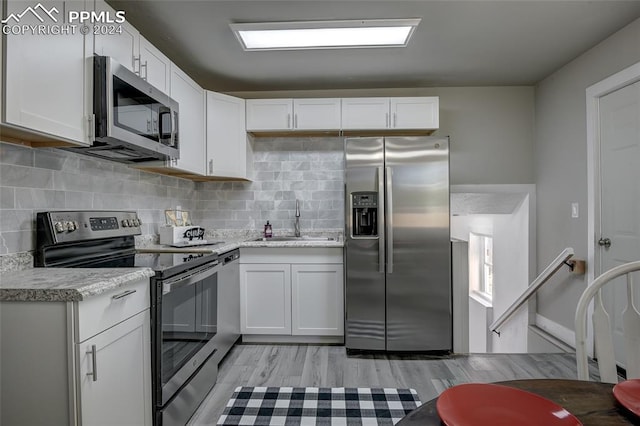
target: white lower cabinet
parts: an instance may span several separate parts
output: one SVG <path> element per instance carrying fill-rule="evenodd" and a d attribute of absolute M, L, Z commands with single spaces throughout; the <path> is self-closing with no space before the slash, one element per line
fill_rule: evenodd
<path fill-rule="evenodd" d="M 131 318 L 77 345 L 78 355 L 80 362 L 80 396 L 82 425 L 116 425 L 141 425 L 150 424 L 150 411 L 144 408 L 149 406 L 150 388 L 150 370 L 149 361 L 144 349 L 150 347 L 150 316 L 148 311 L 144 311 Z"/>
<path fill-rule="evenodd" d="M 291 283 L 292 335 L 333 335 L 340 336 L 344 334 L 343 271 L 343 265 L 333 264 L 291 264 Z"/>
<path fill-rule="evenodd" d="M 114 290 L 76 302 L 0 302 L 0 368 L 2 375 L 0 382 L 0 425 L 147 425 L 152 425 L 150 340 L 149 279 L 145 278 Z"/>
<path fill-rule="evenodd" d="M 241 292 L 241 330 L 244 341 L 304 341 L 308 338 L 320 337 L 334 339 L 328 341 L 341 341 L 344 331 L 344 280 L 341 248 L 243 248 L 241 252 L 240 278 Z"/>
<path fill-rule="evenodd" d="M 286 335 L 291 334 L 291 276 L 289 264 L 240 264 L 241 300 L 241 333 L 246 334 L 275 334 Z"/>

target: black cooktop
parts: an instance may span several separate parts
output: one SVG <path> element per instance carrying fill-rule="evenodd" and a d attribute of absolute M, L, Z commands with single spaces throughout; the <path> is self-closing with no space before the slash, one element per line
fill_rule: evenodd
<path fill-rule="evenodd" d="M 218 256 L 217 254 L 206 253 L 140 253 L 135 254 L 134 267 L 148 267 L 156 271 L 156 277 L 161 278 L 165 278 L 188 270 L 216 260 Z"/>

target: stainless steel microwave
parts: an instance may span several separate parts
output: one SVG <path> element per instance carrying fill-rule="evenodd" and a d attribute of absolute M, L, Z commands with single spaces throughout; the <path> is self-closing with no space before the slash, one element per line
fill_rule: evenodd
<path fill-rule="evenodd" d="M 94 92 L 93 103 L 95 131 L 92 145 L 88 147 L 75 147 L 70 149 L 86 154 L 126 163 L 132 163 L 179 158 L 179 131 L 178 127 L 179 107 L 177 102 L 133 72 L 124 67 L 112 58 L 103 56 L 94 56 L 93 74 Z"/>

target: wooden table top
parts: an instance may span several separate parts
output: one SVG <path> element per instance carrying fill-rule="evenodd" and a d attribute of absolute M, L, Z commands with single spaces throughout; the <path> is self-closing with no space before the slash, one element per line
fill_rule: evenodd
<path fill-rule="evenodd" d="M 629 412 L 617 402 L 612 393 L 613 384 L 575 380 L 553 379 L 528 379 L 499 382 L 495 383 L 535 393 L 560 405 L 580 420 L 584 426 L 601 426 L 640 425 L 640 418 Z M 436 406 L 437 398 L 425 403 L 402 419 L 396 426 L 439 426 L 443 425 L 437 413 Z"/>

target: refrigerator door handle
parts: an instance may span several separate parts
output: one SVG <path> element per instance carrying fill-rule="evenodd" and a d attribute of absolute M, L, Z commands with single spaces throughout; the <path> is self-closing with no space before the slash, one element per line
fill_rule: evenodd
<path fill-rule="evenodd" d="M 392 171 L 392 167 L 386 167 L 386 195 L 385 214 L 387 226 L 386 240 L 387 272 L 389 274 L 393 273 L 393 210 Z"/>
<path fill-rule="evenodd" d="M 385 202 L 384 179 L 384 167 L 377 167 L 377 175 L 378 207 L 378 215 L 379 215 L 377 224 L 378 230 L 378 251 L 379 273 L 385 273 L 385 236 L 384 229 L 385 215 L 384 208 Z"/>

